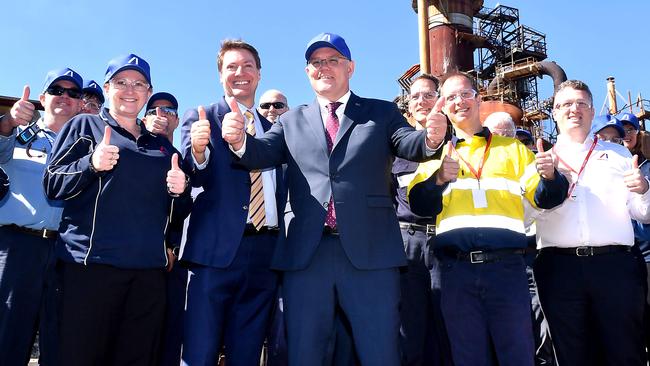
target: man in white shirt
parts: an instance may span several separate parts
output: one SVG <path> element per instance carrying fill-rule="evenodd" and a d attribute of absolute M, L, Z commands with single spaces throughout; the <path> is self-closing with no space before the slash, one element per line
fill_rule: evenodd
<path fill-rule="evenodd" d="M 541 303 L 548 320 L 559 364 L 576 366 L 593 364 L 603 361 L 608 365 L 643 365 L 643 307 L 644 301 L 643 280 L 639 263 L 630 249 L 635 239 L 630 218 L 646 221 L 650 220 L 648 182 L 640 173 L 637 162 L 623 146 L 601 140 L 589 133 L 594 113 L 592 97 L 589 87 L 580 81 L 570 80 L 561 84 L 555 96 L 553 114 L 560 132 L 552 154 L 559 171 L 566 175 L 571 183 L 567 200 L 560 206 L 542 213 L 537 219 L 537 241 L 540 251 L 534 267 Z"/>

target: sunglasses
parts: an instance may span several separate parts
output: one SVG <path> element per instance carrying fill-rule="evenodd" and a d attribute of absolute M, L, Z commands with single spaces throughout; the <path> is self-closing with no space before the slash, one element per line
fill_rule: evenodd
<path fill-rule="evenodd" d="M 274 102 L 270 103 L 261 103 L 260 106 L 261 109 L 270 109 L 271 105 L 272 106 L 276 109 L 282 109 L 286 107 L 285 103 L 281 102 Z"/>
<path fill-rule="evenodd" d="M 156 115 L 156 108 L 160 108 L 161 112 L 164 114 L 172 115 L 177 116 L 178 113 L 176 108 L 170 107 L 155 107 L 150 109 L 149 109 L 145 112 L 145 116 L 154 115 Z"/>
<path fill-rule="evenodd" d="M 70 98 L 77 99 L 81 99 L 83 94 L 81 90 L 74 88 L 65 88 L 58 85 L 54 85 L 47 88 L 45 91 L 47 93 L 54 96 L 62 96 L 65 92 Z"/>

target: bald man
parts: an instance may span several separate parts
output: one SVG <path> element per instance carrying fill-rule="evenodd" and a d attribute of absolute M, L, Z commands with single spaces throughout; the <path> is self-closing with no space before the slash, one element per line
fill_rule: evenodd
<path fill-rule="evenodd" d="M 281 115 L 289 110 L 289 108 L 286 96 L 278 90 L 272 89 L 267 91 L 262 95 L 260 99 L 260 103 L 258 107 L 258 112 L 264 116 L 268 120 L 272 123 L 275 123 L 279 117 Z"/>

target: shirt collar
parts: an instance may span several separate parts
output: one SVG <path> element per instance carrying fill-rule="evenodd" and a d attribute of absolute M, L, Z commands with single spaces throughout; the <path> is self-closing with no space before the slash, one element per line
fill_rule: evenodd
<path fill-rule="evenodd" d="M 594 140 L 593 135 L 588 135 L 583 143 L 579 143 L 572 141 L 568 135 L 564 134 L 559 134 L 557 137 L 557 144 L 567 146 L 571 146 L 574 148 L 580 148 L 584 150 L 588 149 L 590 147 Z"/>
<path fill-rule="evenodd" d="M 487 140 L 492 133 L 491 132 L 487 127 L 483 127 L 482 130 L 474 134 L 474 136 L 477 136 L 485 138 Z M 459 138 L 457 138 L 457 142 L 461 142 L 465 141 L 465 139 Z"/>
<path fill-rule="evenodd" d="M 341 102 L 343 107 L 347 104 L 351 95 L 351 91 L 349 89 L 342 97 L 335 101 L 334 102 Z M 326 99 L 319 96 L 317 96 L 317 100 L 321 108 L 322 109 L 326 109 L 328 105 L 333 102 Z"/>

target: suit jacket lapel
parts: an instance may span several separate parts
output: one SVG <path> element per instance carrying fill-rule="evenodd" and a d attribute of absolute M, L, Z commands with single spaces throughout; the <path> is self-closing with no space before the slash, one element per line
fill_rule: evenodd
<path fill-rule="evenodd" d="M 327 148 L 327 143 L 325 135 L 324 122 L 323 122 L 319 104 L 317 99 L 305 109 L 305 116 L 309 125 L 314 134 L 316 142 L 320 144 L 326 156 L 329 155 Z"/>
<path fill-rule="evenodd" d="M 348 131 L 355 123 L 355 117 L 360 109 L 361 107 L 361 99 L 354 94 L 352 92 L 346 106 L 343 116 L 339 122 L 339 128 L 333 147 L 333 151 L 337 145 L 345 135 Z"/>
<path fill-rule="evenodd" d="M 230 109 L 224 97 L 216 103 L 214 110 L 214 114 L 215 120 L 217 124 L 220 129 L 222 128 L 222 120 L 226 113 L 230 112 Z"/>

